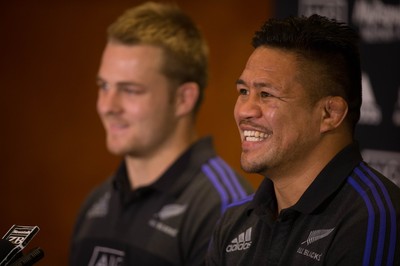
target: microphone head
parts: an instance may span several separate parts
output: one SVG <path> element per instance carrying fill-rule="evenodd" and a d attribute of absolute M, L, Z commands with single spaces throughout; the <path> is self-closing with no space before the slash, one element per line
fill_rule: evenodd
<path fill-rule="evenodd" d="M 30 266 L 34 264 L 44 257 L 44 251 L 39 247 L 37 247 L 25 255 L 13 262 L 10 266 Z"/>

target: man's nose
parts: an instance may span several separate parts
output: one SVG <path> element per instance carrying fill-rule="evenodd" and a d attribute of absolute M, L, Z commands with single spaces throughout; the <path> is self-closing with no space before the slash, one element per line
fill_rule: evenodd
<path fill-rule="evenodd" d="M 116 114 L 121 112 L 122 110 L 121 100 L 120 95 L 119 95 L 117 90 L 111 89 L 104 91 L 100 91 L 98 96 L 97 107 L 99 113 L 102 114 Z"/>

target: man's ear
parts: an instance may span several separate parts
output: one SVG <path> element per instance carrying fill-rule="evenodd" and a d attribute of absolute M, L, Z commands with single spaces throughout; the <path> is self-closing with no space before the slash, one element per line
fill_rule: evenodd
<path fill-rule="evenodd" d="M 200 89 L 197 83 L 193 82 L 185 82 L 178 87 L 176 95 L 176 115 L 179 116 L 185 115 L 193 111 L 197 102 L 200 93 Z"/>
<path fill-rule="evenodd" d="M 338 96 L 330 96 L 322 99 L 323 103 L 322 117 L 320 129 L 321 133 L 327 132 L 333 130 L 337 128 L 341 125 L 347 114 L 348 110 L 348 106 L 346 101 L 342 97 Z"/>

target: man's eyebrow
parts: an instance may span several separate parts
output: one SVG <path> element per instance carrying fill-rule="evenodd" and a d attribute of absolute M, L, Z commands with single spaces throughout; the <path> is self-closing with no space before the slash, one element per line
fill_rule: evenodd
<path fill-rule="evenodd" d="M 271 84 L 267 82 L 253 82 L 252 86 L 256 88 L 256 89 L 265 88 L 273 88 L 272 84 Z M 244 80 L 240 79 L 239 78 L 236 82 L 236 85 L 240 85 L 249 86 Z"/>
<path fill-rule="evenodd" d="M 263 88 L 271 88 L 273 87 L 272 84 L 265 82 L 255 82 L 254 81 L 253 86 L 258 89 Z"/>
<path fill-rule="evenodd" d="M 238 79 L 236 82 L 236 85 L 247 85 L 242 79 Z"/>
<path fill-rule="evenodd" d="M 144 86 L 138 83 L 130 81 L 121 81 L 117 82 L 116 86 L 124 87 L 125 86 L 141 86 L 145 87 Z M 107 83 L 107 81 L 100 77 L 97 77 L 96 79 L 96 83 L 99 84 Z"/>

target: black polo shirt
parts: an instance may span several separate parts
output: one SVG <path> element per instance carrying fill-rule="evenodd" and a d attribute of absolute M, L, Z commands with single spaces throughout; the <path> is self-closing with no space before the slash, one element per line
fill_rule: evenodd
<path fill-rule="evenodd" d="M 131 191 L 125 164 L 123 162 L 115 175 L 100 186 L 91 194 L 82 208 L 76 224 L 71 245 L 70 265 L 195 265 L 203 263 L 208 244 L 215 224 L 221 214 L 229 204 L 245 197 L 252 192 L 251 186 L 242 178 L 235 173 L 215 152 L 210 138 L 205 138 L 192 145 L 154 184 Z"/>
<path fill-rule="evenodd" d="M 212 239 L 207 258 L 207 265 L 280 265 L 284 266 L 295 265 L 400 265 L 400 188 L 367 165 L 362 159 L 357 146 L 354 144 L 344 149 L 325 167 L 295 205 L 281 211 L 277 216 L 277 205 L 272 181 L 266 178 L 260 186 L 255 195 L 230 207 L 219 222 Z"/>

